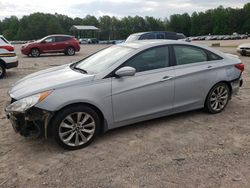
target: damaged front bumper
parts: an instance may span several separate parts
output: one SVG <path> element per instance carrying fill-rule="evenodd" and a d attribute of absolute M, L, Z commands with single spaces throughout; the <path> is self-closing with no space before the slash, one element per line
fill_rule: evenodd
<path fill-rule="evenodd" d="M 48 125 L 53 114 L 54 113 L 44 110 L 34 107 L 33 107 L 22 113 L 12 112 L 5 110 L 7 118 L 9 119 L 15 132 L 20 133 L 22 136 L 36 138 L 40 137 L 44 137 L 47 138 L 48 136 Z"/>

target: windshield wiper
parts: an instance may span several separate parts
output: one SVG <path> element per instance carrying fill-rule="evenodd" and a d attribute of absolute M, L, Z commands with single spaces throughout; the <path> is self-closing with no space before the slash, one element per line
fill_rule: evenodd
<path fill-rule="evenodd" d="M 89 73 L 85 70 L 80 68 L 75 65 L 75 66 L 72 67 L 73 70 L 76 70 L 82 73 L 86 74 Z"/>

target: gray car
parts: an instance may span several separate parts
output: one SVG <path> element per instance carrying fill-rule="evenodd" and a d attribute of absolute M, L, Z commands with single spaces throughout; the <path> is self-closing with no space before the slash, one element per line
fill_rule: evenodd
<path fill-rule="evenodd" d="M 99 133 L 115 128 L 142 121 L 191 110 L 204 108 L 210 113 L 219 113 L 226 107 L 231 96 L 237 93 L 242 83 L 241 75 L 245 67 L 237 56 L 223 53 L 207 47 L 179 41 L 155 40 L 127 43 L 112 46 L 89 56 L 79 62 L 56 67 L 32 74 L 17 82 L 9 92 L 11 99 L 10 103 L 5 109 L 8 117 L 12 123 L 14 129 L 22 135 L 27 136 L 45 136 L 45 138 L 52 136 L 63 147 L 69 149 L 78 149 L 89 145 Z"/>

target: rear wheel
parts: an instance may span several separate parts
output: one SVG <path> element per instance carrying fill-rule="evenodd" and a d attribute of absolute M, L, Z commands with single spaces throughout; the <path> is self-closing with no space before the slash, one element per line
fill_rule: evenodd
<path fill-rule="evenodd" d="M 1 63 L 0 64 L 0 79 L 3 78 L 6 72 L 4 65 Z"/>
<path fill-rule="evenodd" d="M 33 48 L 32 50 L 31 48 L 30 55 L 33 57 L 39 57 L 40 56 L 40 52 L 37 48 Z"/>
<path fill-rule="evenodd" d="M 230 98 L 230 90 L 227 84 L 225 83 L 218 83 L 211 89 L 207 97 L 205 105 L 205 108 L 208 112 L 213 114 L 218 113 L 224 110 L 227 105 Z"/>
<path fill-rule="evenodd" d="M 72 47 L 68 47 L 66 50 L 67 55 L 71 56 L 75 55 L 75 49 Z"/>
<path fill-rule="evenodd" d="M 53 121 L 53 128 L 52 132 L 55 139 L 58 144 L 67 149 L 74 150 L 83 148 L 87 146 L 94 140 L 98 133 L 100 129 L 100 119 L 95 111 L 91 108 L 87 106 L 77 105 L 76 106 L 72 106 L 64 109 L 57 114 Z"/>

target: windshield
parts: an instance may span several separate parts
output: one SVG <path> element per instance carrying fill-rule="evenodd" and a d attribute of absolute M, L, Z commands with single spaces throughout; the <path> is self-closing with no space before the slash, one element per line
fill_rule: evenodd
<path fill-rule="evenodd" d="M 130 35 L 126 40 L 125 42 L 130 42 L 135 41 L 139 39 L 140 35 Z"/>
<path fill-rule="evenodd" d="M 100 72 L 108 68 L 114 64 L 120 59 L 132 51 L 133 51 L 133 48 L 124 47 L 115 45 L 100 51 L 94 54 L 78 63 L 75 67 L 77 69 L 81 69 L 90 74 L 95 74 Z"/>

